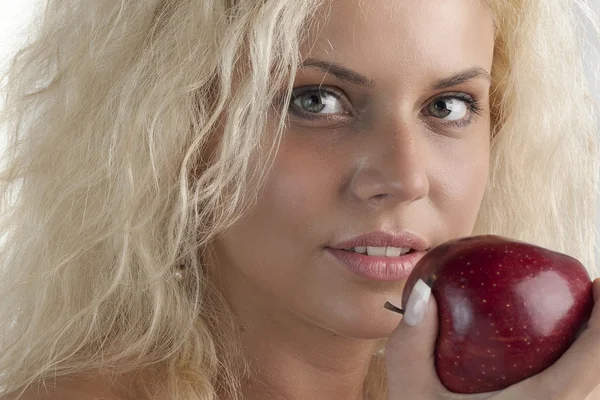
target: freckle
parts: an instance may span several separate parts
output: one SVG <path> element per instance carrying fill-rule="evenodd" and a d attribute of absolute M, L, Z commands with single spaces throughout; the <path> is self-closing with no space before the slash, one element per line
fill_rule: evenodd
<path fill-rule="evenodd" d="M 461 285 L 461 289 L 462 287 L 464 290 L 465 286 L 466 285 Z"/>

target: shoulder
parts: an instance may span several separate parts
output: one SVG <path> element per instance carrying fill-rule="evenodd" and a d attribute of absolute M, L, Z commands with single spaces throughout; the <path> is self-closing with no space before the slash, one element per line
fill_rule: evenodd
<path fill-rule="evenodd" d="M 585 399 L 588 400 L 600 400 L 600 385 L 595 388 L 595 390 Z"/>
<path fill-rule="evenodd" d="M 0 397 L 0 400 L 125 400 L 140 399 L 135 393 L 132 380 L 125 378 L 121 379 L 109 378 L 97 375 L 95 376 L 61 378 L 40 384 L 34 385 L 28 388 L 24 392 L 19 391 Z"/>

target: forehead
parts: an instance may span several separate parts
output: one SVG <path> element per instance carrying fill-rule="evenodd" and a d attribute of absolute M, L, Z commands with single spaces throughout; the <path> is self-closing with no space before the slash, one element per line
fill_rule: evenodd
<path fill-rule="evenodd" d="M 490 70 L 493 53 L 494 25 L 490 11 L 482 0 L 331 0 L 325 23 L 320 23 L 302 50 L 304 57 L 317 58 L 349 64 L 354 69 L 370 73 L 378 80 L 384 80 L 395 73 L 402 73 L 405 77 L 414 72 L 431 72 L 437 75 L 476 66 Z"/>

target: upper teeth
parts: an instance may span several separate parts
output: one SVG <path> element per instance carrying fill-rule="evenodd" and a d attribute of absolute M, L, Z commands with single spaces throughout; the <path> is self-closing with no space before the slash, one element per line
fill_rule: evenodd
<path fill-rule="evenodd" d="M 370 246 L 366 247 L 356 247 L 347 250 L 363 254 L 367 254 L 370 256 L 376 256 L 397 257 L 405 254 L 409 252 L 411 248 L 399 248 L 387 246 L 385 247 L 377 247 Z"/>

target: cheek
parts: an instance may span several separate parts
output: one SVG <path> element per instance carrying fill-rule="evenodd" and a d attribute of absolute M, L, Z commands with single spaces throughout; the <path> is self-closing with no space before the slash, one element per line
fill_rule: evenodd
<path fill-rule="evenodd" d="M 468 146 L 449 146 L 437 159 L 442 161 L 435 166 L 437 170 L 431 186 L 430 198 L 444 223 L 448 237 L 469 235 L 475 223 L 488 180 L 489 166 L 489 141 L 486 135 L 483 140 L 479 140 Z"/>
<path fill-rule="evenodd" d="M 272 215 L 280 215 L 282 219 L 294 224 L 293 220 L 297 219 L 296 223 L 302 224 L 304 218 L 317 217 L 330 210 L 338 197 L 339 176 L 342 168 L 327 151 L 314 151 L 322 147 L 313 145 L 309 146 L 290 135 L 282 143 L 272 169 L 267 180 L 259 206 L 259 211 Z"/>
<path fill-rule="evenodd" d="M 251 282 L 253 287 L 286 304 L 295 304 L 294 309 L 303 309 L 308 315 L 318 308 L 310 309 L 307 297 L 322 302 L 322 293 L 335 287 L 328 268 L 321 268 L 323 247 L 326 243 L 331 225 L 330 221 L 337 208 L 339 185 L 334 182 L 339 174 L 334 163 L 322 152 L 315 152 L 288 136 L 281 144 L 276 158 L 256 205 L 248 215 L 234 225 L 220 238 L 217 263 L 229 274 L 229 281 L 240 282 L 239 276 L 245 277 L 240 281 Z"/>
<path fill-rule="evenodd" d="M 255 275 L 270 269 L 283 270 L 292 268 L 296 261 L 312 257 L 312 252 L 318 249 L 326 224 L 322 223 L 332 212 L 335 200 L 336 186 L 333 182 L 333 178 L 337 173 L 325 156 L 312 152 L 295 143 L 293 139 L 287 138 L 281 144 L 276 158 L 255 206 L 247 216 L 229 229 L 224 238 L 230 253 L 235 251 L 232 262 L 240 268 L 253 270 Z"/>

